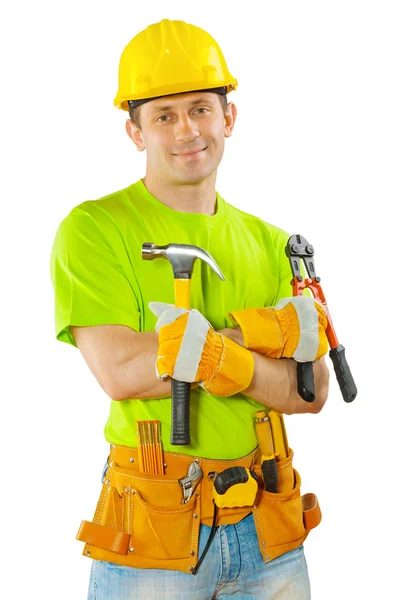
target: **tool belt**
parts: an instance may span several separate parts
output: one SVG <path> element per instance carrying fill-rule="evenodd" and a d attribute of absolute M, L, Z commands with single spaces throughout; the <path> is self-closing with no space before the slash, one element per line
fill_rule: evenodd
<path fill-rule="evenodd" d="M 213 480 L 207 473 L 219 473 L 230 467 L 242 466 L 253 470 L 258 477 L 259 486 L 254 505 L 219 509 L 217 525 L 235 524 L 253 511 L 260 549 L 265 563 L 299 546 L 306 538 L 310 530 L 318 525 L 321 519 L 321 513 L 315 494 L 300 495 L 300 476 L 292 466 L 293 450 L 289 450 L 289 456 L 278 463 L 278 493 L 272 493 L 265 490 L 262 484 L 259 448 L 244 457 L 232 460 L 213 460 L 164 451 L 165 474 L 161 475 L 143 473 L 139 468 L 137 449 L 121 446 L 111 445 L 108 465 L 93 522 L 83 521 L 77 535 L 78 540 L 85 542 L 83 555 L 96 559 L 133 567 L 167 569 L 192 572 L 198 560 L 198 547 L 200 523 L 211 526 L 213 518 Z M 178 482 L 193 461 L 199 464 L 204 474 L 188 503 L 182 504 L 182 489 Z"/>

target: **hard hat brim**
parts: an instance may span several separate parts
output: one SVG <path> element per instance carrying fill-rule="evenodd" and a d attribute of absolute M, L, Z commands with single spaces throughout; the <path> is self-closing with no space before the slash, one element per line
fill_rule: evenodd
<path fill-rule="evenodd" d="M 124 98 L 116 97 L 114 101 L 115 106 L 129 112 L 129 101 L 138 102 L 137 106 L 148 101 L 154 100 L 162 97 L 184 93 L 204 91 L 214 91 L 217 89 L 226 88 L 226 93 L 233 91 L 237 88 L 237 80 L 233 79 L 231 83 L 221 82 L 221 85 L 216 85 L 211 88 L 207 85 L 191 84 L 186 84 L 171 86 L 171 89 L 166 90 L 165 88 L 158 90 L 163 93 L 157 93 L 157 90 L 154 90 L 151 96 L 144 97 L 141 95 L 132 96 Z"/>

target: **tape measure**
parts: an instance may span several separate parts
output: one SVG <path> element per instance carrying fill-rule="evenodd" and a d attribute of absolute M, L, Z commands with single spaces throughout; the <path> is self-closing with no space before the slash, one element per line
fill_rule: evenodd
<path fill-rule="evenodd" d="M 235 466 L 227 469 L 218 474 L 214 480 L 213 493 L 214 504 L 220 508 L 227 508 L 247 506 L 253 506 L 258 490 L 257 476 L 255 472 L 244 467 L 240 466 Z"/>

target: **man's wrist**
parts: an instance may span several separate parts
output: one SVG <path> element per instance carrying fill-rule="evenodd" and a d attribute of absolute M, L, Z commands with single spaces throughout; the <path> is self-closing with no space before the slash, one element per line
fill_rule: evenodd
<path fill-rule="evenodd" d="M 243 347 L 244 347 L 244 343 L 242 331 L 241 331 L 240 327 L 234 327 L 230 328 L 225 328 L 218 331 L 218 333 L 220 333 L 226 337 L 227 337 L 239 345 Z"/>

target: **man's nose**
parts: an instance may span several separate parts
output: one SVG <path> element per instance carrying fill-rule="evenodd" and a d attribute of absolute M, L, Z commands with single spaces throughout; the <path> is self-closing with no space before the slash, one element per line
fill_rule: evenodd
<path fill-rule="evenodd" d="M 196 125 L 188 115 L 184 115 L 178 119 L 175 125 L 175 137 L 177 141 L 191 142 L 192 141 L 201 135 Z"/>

